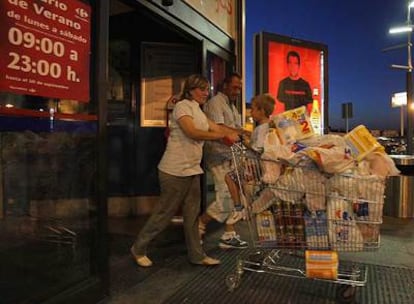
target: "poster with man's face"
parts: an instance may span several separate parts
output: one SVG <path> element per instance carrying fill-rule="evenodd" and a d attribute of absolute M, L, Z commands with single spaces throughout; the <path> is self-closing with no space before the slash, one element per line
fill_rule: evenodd
<path fill-rule="evenodd" d="M 276 100 L 276 104 L 273 115 L 293 109 L 305 106 L 308 114 L 315 113 L 313 105 L 317 104 L 318 117 L 320 129 L 323 133 L 328 124 L 328 49 L 326 45 L 319 43 L 271 33 L 262 32 L 255 35 L 255 94 L 267 93 L 273 96 Z"/>
<path fill-rule="evenodd" d="M 268 49 L 268 85 L 269 91 L 276 99 L 276 106 L 274 114 L 305 105 L 310 112 L 313 99 L 317 99 L 320 104 L 321 90 L 321 58 L 320 51 L 312 49 L 275 42 L 269 42 Z"/>

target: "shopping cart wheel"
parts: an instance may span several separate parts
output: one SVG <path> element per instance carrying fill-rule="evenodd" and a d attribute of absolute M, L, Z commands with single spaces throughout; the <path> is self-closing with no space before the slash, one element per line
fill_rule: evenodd
<path fill-rule="evenodd" d="M 357 303 L 355 302 L 356 292 L 356 288 L 355 286 L 345 285 L 339 285 L 337 289 L 336 294 L 337 303 L 346 304 L 353 303 Z"/>
<path fill-rule="evenodd" d="M 234 274 L 230 274 L 226 276 L 225 282 L 229 292 L 233 292 L 240 284 L 241 276 L 238 274 L 232 273 Z"/>

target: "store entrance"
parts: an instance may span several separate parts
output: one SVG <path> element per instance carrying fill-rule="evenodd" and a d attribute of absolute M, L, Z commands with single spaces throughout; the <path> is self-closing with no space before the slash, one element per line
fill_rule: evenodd
<path fill-rule="evenodd" d="M 127 6 L 119 1 L 111 1 L 111 9 L 109 35 L 109 84 L 107 96 L 108 104 L 108 178 L 109 216 L 131 216 L 148 212 L 159 194 L 157 171 L 157 165 L 165 148 L 167 120 L 167 103 L 171 96 L 180 92 L 182 80 L 190 74 L 200 72 L 200 42 L 195 40 L 142 7 Z"/>
<path fill-rule="evenodd" d="M 169 115 L 167 105 L 171 97 L 180 93 L 182 82 L 190 73 L 201 73 L 201 42 L 139 5 L 130 6 L 120 1 L 111 1 L 108 60 L 109 72 L 109 85 L 107 93 L 108 119 L 108 225 L 110 252 L 110 261 L 130 260 L 128 264 L 114 262 L 110 264 L 111 289 L 116 294 L 118 281 L 126 282 L 121 278 L 134 266 L 129 257 L 129 249 L 158 199 L 159 193 L 157 166 L 165 149 Z M 184 242 L 181 224 L 179 222 L 167 229 L 166 234 L 169 241 Z M 139 275 L 128 280 L 128 284 L 133 284 L 142 279 Z M 159 250 L 160 255 L 172 254 L 164 250 Z"/>

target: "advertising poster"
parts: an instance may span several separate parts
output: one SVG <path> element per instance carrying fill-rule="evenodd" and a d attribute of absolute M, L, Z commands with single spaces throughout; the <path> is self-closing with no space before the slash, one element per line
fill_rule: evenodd
<path fill-rule="evenodd" d="M 91 9 L 88 5 L 80 1 L 18 0 L 0 0 L 0 71 L 0 90 L 17 94 L 22 94 L 74 100 L 89 102 L 89 80 Z"/>
<path fill-rule="evenodd" d="M 328 111 L 327 62 L 328 53 L 327 46 L 322 44 L 270 33 L 263 32 L 255 36 L 255 86 L 256 94 L 263 93 L 270 93 L 276 100 L 276 105 L 274 115 L 300 107 L 305 106 L 308 115 L 311 116 L 317 113 L 319 122 L 313 128 L 323 131 L 324 126 L 328 126 L 327 115 Z"/>
<path fill-rule="evenodd" d="M 321 62 L 320 51 L 307 48 L 299 47 L 273 41 L 269 43 L 268 59 L 269 63 L 268 68 L 268 84 L 269 90 L 276 98 L 276 106 L 275 113 L 279 113 L 300 106 L 305 105 L 310 113 L 314 97 L 319 100 L 321 88 Z M 295 86 L 289 86 L 288 80 L 295 77 L 302 82 Z"/>

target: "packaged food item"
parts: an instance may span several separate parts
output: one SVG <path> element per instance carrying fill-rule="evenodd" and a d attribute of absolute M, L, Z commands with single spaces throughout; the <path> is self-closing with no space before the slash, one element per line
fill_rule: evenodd
<path fill-rule="evenodd" d="M 295 241 L 295 247 L 304 249 L 306 244 L 305 242 L 305 239 L 304 226 L 301 224 L 299 224 L 294 226 Z"/>
<path fill-rule="evenodd" d="M 360 231 L 362 235 L 364 244 L 364 248 L 369 249 L 373 249 L 379 248 L 380 242 L 380 225 L 376 224 L 357 223 L 358 228 Z"/>
<path fill-rule="evenodd" d="M 328 239 L 328 230 L 327 215 L 325 210 L 311 211 L 313 212 L 305 211 L 304 214 L 304 219 L 306 243 L 307 248 L 312 249 L 329 249 L 330 245 Z"/>
<path fill-rule="evenodd" d="M 256 222 L 258 237 L 259 241 L 274 241 L 276 240 L 276 236 L 275 223 L 273 215 L 269 210 L 266 210 L 256 215 Z"/>
<path fill-rule="evenodd" d="M 306 276 L 309 278 L 314 278 L 325 279 L 336 280 L 338 276 L 338 255 L 336 251 L 327 251 L 307 250 L 305 254 L 306 264 Z"/>
<path fill-rule="evenodd" d="M 346 142 L 351 151 L 351 155 L 358 161 L 360 161 L 373 151 L 384 151 L 384 148 L 369 131 L 364 125 L 359 125 L 349 132 L 344 136 Z"/>
<path fill-rule="evenodd" d="M 304 106 L 286 111 L 275 116 L 272 119 L 275 125 L 282 144 L 292 144 L 299 140 L 307 138 L 313 136 L 314 132 L 309 119 L 305 106 Z"/>
<path fill-rule="evenodd" d="M 337 197 L 330 197 L 327 204 L 329 240 L 332 249 L 340 251 L 358 251 L 363 250 L 363 238 L 361 232 L 356 224 L 358 216 L 354 212 L 353 202 L 343 198 Z M 360 214 L 366 214 L 369 210 L 361 208 Z"/>
<path fill-rule="evenodd" d="M 338 220 L 334 221 L 328 221 L 329 239 L 332 249 L 344 252 L 347 251 L 355 252 L 356 251 L 360 251 L 364 249 L 364 244 L 362 235 L 360 230 L 357 225 L 357 222 L 353 220 Z"/>

